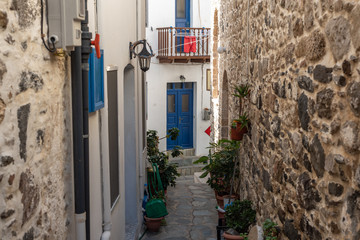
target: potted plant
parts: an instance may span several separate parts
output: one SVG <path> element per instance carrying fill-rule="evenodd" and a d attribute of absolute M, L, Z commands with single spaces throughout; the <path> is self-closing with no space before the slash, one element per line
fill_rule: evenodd
<path fill-rule="evenodd" d="M 226 208 L 225 217 L 226 224 L 230 229 L 226 231 L 223 235 L 225 239 L 240 239 L 238 240 L 244 239 L 244 236 L 241 236 L 240 233 L 247 234 L 251 225 L 255 222 L 256 218 L 256 211 L 252 209 L 252 205 L 251 201 L 247 200 L 239 201 L 241 200 L 236 200 L 230 205 Z"/>
<path fill-rule="evenodd" d="M 225 140 L 221 140 L 216 143 L 211 143 L 209 148 L 214 152 L 209 151 L 209 155 L 201 157 L 200 159 L 194 162 L 194 164 L 202 163 L 206 164 L 203 168 L 204 172 L 199 178 L 203 178 L 209 175 L 207 183 L 215 192 L 216 197 L 220 208 L 224 208 L 224 196 L 230 195 L 231 189 L 231 183 L 233 175 L 235 169 L 235 175 L 238 171 L 235 166 L 237 152 L 239 148 L 240 143 L 237 141 Z"/>
<path fill-rule="evenodd" d="M 160 228 L 162 219 L 164 219 L 164 217 L 156 218 L 148 218 L 145 214 L 144 219 L 145 217 L 145 223 L 147 227 L 147 229 L 151 232 L 158 232 Z"/>
<path fill-rule="evenodd" d="M 278 238 L 279 230 L 276 223 L 271 221 L 270 219 L 266 219 L 264 223 L 263 222 L 264 239 L 265 240 L 277 240 Z"/>
<path fill-rule="evenodd" d="M 239 119 L 234 119 L 231 128 L 231 140 L 234 140 L 239 141 L 243 139 L 243 135 L 247 133 L 248 132 L 249 124 L 249 120 L 246 112 L 245 114 L 239 116 Z"/>
<path fill-rule="evenodd" d="M 176 178 L 181 175 L 177 171 L 177 164 L 169 164 L 169 156 L 164 153 L 159 151 L 158 145 L 160 140 L 170 138 L 175 141 L 179 133 L 179 129 L 173 128 L 168 130 L 168 134 L 165 137 L 159 138 L 157 134 L 157 131 L 153 130 L 147 130 L 147 158 L 150 163 L 156 163 L 159 169 L 160 175 L 164 190 L 166 191 L 168 186 L 176 186 Z M 172 149 L 172 157 L 176 157 L 182 154 L 180 147 L 177 146 Z M 149 171 L 151 172 L 152 170 L 150 167 Z"/>
<path fill-rule="evenodd" d="M 242 140 L 244 134 L 248 132 L 249 125 L 249 121 L 248 117 L 246 113 L 243 113 L 243 108 L 242 110 L 243 104 L 243 100 L 247 98 L 249 96 L 250 92 L 249 85 L 245 84 L 247 85 L 240 85 L 235 87 L 235 93 L 232 95 L 239 98 L 239 115 L 238 119 L 234 119 L 231 126 L 231 139 L 234 140 L 238 141 Z"/>

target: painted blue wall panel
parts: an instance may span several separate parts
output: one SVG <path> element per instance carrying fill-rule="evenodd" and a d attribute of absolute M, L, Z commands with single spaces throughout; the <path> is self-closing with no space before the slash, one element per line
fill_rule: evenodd
<path fill-rule="evenodd" d="M 94 49 L 90 55 L 89 62 L 89 112 L 94 112 L 104 107 L 104 52 L 105 51 L 101 50 L 101 57 L 99 60 L 96 56 Z"/>

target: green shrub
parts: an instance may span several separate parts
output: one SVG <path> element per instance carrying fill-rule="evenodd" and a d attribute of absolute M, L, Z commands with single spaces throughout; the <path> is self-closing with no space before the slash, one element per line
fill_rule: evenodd
<path fill-rule="evenodd" d="M 156 163 L 158 166 L 163 187 L 165 190 L 169 186 L 176 186 L 176 178 L 181 175 L 177 171 L 177 164 L 169 164 L 169 156 L 164 153 L 159 151 L 158 144 L 159 146 L 159 140 L 165 139 L 170 137 L 172 140 L 176 140 L 179 133 L 179 129 L 173 128 L 168 130 L 168 134 L 162 138 L 158 138 L 157 131 L 153 130 L 147 130 L 147 158 L 150 163 Z M 176 157 L 182 154 L 181 148 L 182 147 L 176 146 L 172 151 L 171 156 Z"/>
<path fill-rule="evenodd" d="M 247 233 L 249 229 L 250 226 L 255 222 L 256 218 L 256 211 L 252 209 L 252 202 L 248 200 L 242 200 L 244 201 L 236 200 L 233 203 L 226 208 L 225 216 L 226 224 L 228 227 L 232 228 L 238 232 L 241 233 Z"/>
<path fill-rule="evenodd" d="M 277 225 L 276 223 L 271 221 L 270 219 L 266 219 L 264 223 L 263 222 L 264 238 L 266 240 L 277 240 L 278 231 L 276 227 L 277 227 Z"/>
<path fill-rule="evenodd" d="M 207 164 L 202 170 L 205 172 L 200 176 L 201 178 L 206 177 L 209 173 L 210 175 L 207 181 L 208 185 L 214 190 L 218 192 L 219 194 L 224 193 L 228 193 L 230 192 L 232 176 L 234 172 L 234 168 L 236 164 L 236 160 L 237 152 L 239 148 L 240 144 L 238 141 L 221 140 L 216 143 L 211 143 L 209 148 L 213 150 L 213 153 L 210 152 L 208 156 L 203 156 L 198 160 L 193 163 L 195 164 L 202 163 Z M 237 167 L 235 173 L 238 174 Z"/>

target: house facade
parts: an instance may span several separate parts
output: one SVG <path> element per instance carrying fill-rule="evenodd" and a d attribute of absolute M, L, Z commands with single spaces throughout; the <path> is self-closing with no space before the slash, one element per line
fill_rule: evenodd
<path fill-rule="evenodd" d="M 147 73 L 147 129 L 157 130 L 160 136 L 165 136 L 168 129 L 175 127 L 179 128 L 180 134 L 176 141 L 160 141 L 160 150 L 164 151 L 177 146 L 190 150 L 190 154 L 200 155 L 207 153 L 206 147 L 208 146 L 210 138 L 205 132 L 210 126 L 209 118 L 210 108 L 210 32 L 210 2 L 205 0 L 174 0 L 170 1 L 148 0 L 146 38 L 153 47 L 155 56 L 152 61 L 150 69 Z"/>
<path fill-rule="evenodd" d="M 213 2 L 212 15 L 214 19 L 213 36 L 213 111 L 214 141 L 230 138 L 230 123 L 239 114 L 239 104 L 232 95 L 235 86 L 248 83 L 251 91 L 249 99 L 244 102 L 244 111 L 248 113 L 252 130 L 243 138 L 239 152 L 240 173 L 237 180 L 240 198 L 251 200 L 257 212 L 257 224 L 261 226 L 267 217 L 279 225 L 283 239 L 360 239 L 359 209 L 360 191 L 359 179 L 360 175 L 360 117 L 360 73 L 359 69 L 360 31 L 359 21 L 360 6 L 358 1 L 273 1 L 269 0 L 257 1 L 246 1 L 218 0 Z M 215 51 L 220 47 L 227 51 Z"/>
<path fill-rule="evenodd" d="M 75 30 L 60 34 L 55 29 L 60 9 L 53 5 L 57 1 L 1 1 L 0 6 L 0 139 L 0 239 L 135 239 L 142 224 L 142 216 L 141 205 L 145 179 L 145 86 L 145 75 L 139 68 L 138 58 L 129 59 L 129 44 L 145 38 L 145 2 L 140 0 L 132 1 L 99 1 L 93 0 L 65 1 L 64 4 L 75 5 L 79 12 L 77 18 L 70 18 L 72 25 L 67 18 L 63 29 L 71 28 Z M 92 32 L 91 40 L 95 40 L 95 33 L 100 35 L 101 58 L 97 59 L 95 48 L 88 63 L 81 63 L 81 56 L 75 52 L 87 52 L 86 47 L 81 49 L 81 33 Z M 89 104 L 79 104 L 87 102 L 74 89 L 89 93 Z M 89 88 L 79 88 L 79 82 L 87 86 L 85 78 L 89 69 Z M 88 30 L 80 27 L 84 19 L 88 20 Z M 59 48 L 54 54 L 46 49 L 42 40 L 43 35 L 47 49 Z M 82 148 L 77 145 L 79 135 Z M 77 120 L 80 115 L 85 121 Z M 87 8 L 88 18 L 84 17 Z M 76 39 L 70 44 L 71 37 Z M 79 170 L 79 163 L 84 163 Z M 47 17 L 50 25 L 48 30 Z"/>
<path fill-rule="evenodd" d="M 140 69 L 137 58 L 130 60 L 129 55 L 129 44 L 145 38 L 145 1 L 104 1 L 88 0 L 90 27 L 90 31 L 100 35 L 100 45 L 103 50 L 104 90 L 104 107 L 89 114 L 90 166 L 90 229 L 91 239 L 99 239 L 107 231 L 111 233 L 111 239 L 134 239 L 139 232 L 142 222 L 142 215 L 141 206 L 145 180 L 145 160 L 146 156 L 145 145 L 145 116 L 144 99 L 145 75 Z"/>

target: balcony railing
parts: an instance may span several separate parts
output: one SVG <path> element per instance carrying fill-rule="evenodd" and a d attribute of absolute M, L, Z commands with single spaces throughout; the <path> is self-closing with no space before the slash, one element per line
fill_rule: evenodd
<path fill-rule="evenodd" d="M 158 34 L 158 54 L 157 58 L 159 59 L 160 63 L 166 63 L 179 62 L 183 63 L 192 62 L 210 62 L 210 40 L 210 28 L 191 28 L 167 27 L 165 28 L 157 28 Z"/>

